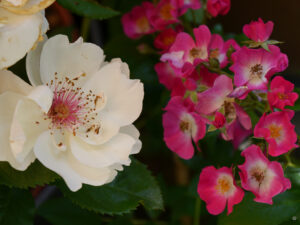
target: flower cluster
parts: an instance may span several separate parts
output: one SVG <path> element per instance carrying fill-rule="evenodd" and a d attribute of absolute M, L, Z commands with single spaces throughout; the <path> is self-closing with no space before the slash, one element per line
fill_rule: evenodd
<path fill-rule="evenodd" d="M 122 18 L 122 22 L 125 34 L 130 38 L 135 39 L 139 38 L 145 35 L 157 32 L 160 32 L 155 41 L 155 45 L 160 49 L 164 50 L 168 48 L 173 42 L 177 34 L 180 30 L 180 28 L 170 28 L 170 25 L 174 26 L 178 26 L 182 25 L 182 24 L 179 18 L 186 13 L 188 9 L 198 10 L 202 7 L 206 8 L 207 12 L 210 16 L 215 17 L 220 14 L 221 15 L 227 14 L 230 9 L 230 0 L 208 0 L 205 7 L 202 5 L 200 0 L 161 0 L 156 4 L 151 3 L 153 2 L 145 1 L 139 6 L 134 7 L 129 13 L 125 14 Z"/>
<path fill-rule="evenodd" d="M 210 16 L 224 15 L 229 11 L 230 1 L 217 0 L 213 1 L 208 0 L 206 6 L 201 6 L 200 1 L 180 1 L 162 0 L 157 5 L 147 2 L 135 8 L 124 16 L 122 20 L 125 33 L 131 38 L 137 38 L 150 33 L 158 32 L 153 44 L 159 51 L 161 61 L 155 65 L 155 70 L 161 83 L 170 91 L 171 98 L 164 110 L 163 118 L 164 140 L 168 148 L 183 159 L 191 159 L 196 149 L 200 151 L 198 142 L 205 137 L 206 133 L 218 130 L 224 140 L 232 142 L 235 149 L 240 149 L 245 161 L 243 165 L 234 165 L 230 168 L 224 167 L 217 169 L 212 166 L 204 168 L 201 173 L 198 188 L 198 192 L 201 199 L 206 202 L 208 211 L 212 214 L 220 214 L 228 205 L 228 215 L 232 212 L 234 205 L 242 201 L 244 194 L 244 190 L 253 192 L 256 197 L 254 201 L 263 203 L 272 204 L 272 197 L 292 187 L 290 181 L 284 177 L 283 169 L 280 163 L 276 161 L 270 161 L 269 156 L 275 157 L 284 154 L 297 147 L 297 136 L 291 120 L 295 113 L 286 106 L 293 106 L 298 97 L 297 93 L 293 92 L 295 86 L 281 76 L 272 76 L 285 70 L 288 65 L 288 58 L 275 44 L 280 43 L 269 39 L 273 29 L 273 21 L 265 23 L 260 19 L 244 26 L 243 31 L 250 40 L 239 44 L 233 39 L 224 40 L 219 34 L 213 34 L 207 25 L 200 25 L 192 30 L 193 34 L 185 32 L 185 25 L 179 18 L 189 8 L 193 10 L 204 7 Z M 254 125 L 249 114 L 250 109 L 261 119 Z M 247 140 L 247 147 L 239 147 Z M 236 181 L 239 174 L 240 181 Z M 235 174 L 238 168 L 239 172 Z"/>
<path fill-rule="evenodd" d="M 72 191 L 76 191 L 86 184 L 97 186 L 111 182 L 124 165 L 130 165 L 131 161 L 129 155 L 139 153 L 142 144 L 139 138 L 139 132 L 133 124 L 141 113 L 144 93 L 143 84 L 138 80 L 131 79 L 128 65 L 119 59 L 114 59 L 106 63 L 103 50 L 95 44 L 85 43 L 81 37 L 75 43 L 69 43 L 67 36 L 57 35 L 48 39 L 45 33 L 49 27 L 44 15 L 43 9 L 55 1 L 53 0 L 2 0 L 0 4 L 0 68 L 0 110 L 0 124 L 1 131 L 0 138 L 2 146 L 0 153 L 0 161 L 7 161 L 14 169 L 24 171 L 37 159 L 46 167 L 61 176 Z M 5 68 L 12 65 L 25 56 L 26 52 L 26 70 L 31 86 Z"/>

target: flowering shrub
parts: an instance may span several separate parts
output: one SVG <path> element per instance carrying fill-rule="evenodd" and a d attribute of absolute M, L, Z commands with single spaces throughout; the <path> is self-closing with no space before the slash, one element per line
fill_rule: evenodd
<path fill-rule="evenodd" d="M 294 123 L 295 111 L 300 110 L 299 91 L 286 75 L 289 62 L 288 56 L 281 50 L 282 42 L 270 39 L 275 23 L 258 18 L 241 27 L 241 35 L 223 33 L 222 24 L 215 24 L 215 17 L 221 18 L 229 13 L 233 3 L 229 0 L 135 0 L 130 1 L 114 0 L 56 0 L 1 0 L 0 6 L 0 158 L 0 207 L 3 212 L 0 216 L 0 224 L 43 224 L 44 220 L 51 224 L 113 224 L 228 225 L 285 225 L 297 222 L 300 211 L 299 204 L 300 162 L 297 150 L 299 142 Z M 100 26 L 96 20 L 106 20 Z M 100 43 L 101 47 L 86 40 Z M 14 211 L 18 207 L 18 217 Z"/>
<path fill-rule="evenodd" d="M 168 10 L 171 19 L 161 27 L 155 26 L 156 21 L 149 18 L 148 23 L 153 25 L 154 31 L 158 32 L 153 44 L 161 54 L 160 61 L 155 66 L 159 81 L 170 91 L 171 97 L 164 111 L 162 122 L 164 130 L 164 141 L 169 149 L 185 160 L 190 159 L 195 155 L 193 151 L 210 151 L 200 147 L 202 139 L 208 134 L 217 130 L 222 138 L 233 143 L 233 148 L 241 150 L 240 155 L 246 157 L 243 165 L 232 162 L 231 167 L 224 167 L 217 169 L 212 166 L 205 167 L 201 172 L 198 187 L 199 197 L 206 202 L 208 212 L 215 215 L 221 213 L 228 204 L 228 215 L 232 212 L 233 206 L 241 202 L 244 195 L 242 189 L 253 192 L 256 196 L 255 201 L 263 203 L 272 204 L 273 197 L 291 188 L 291 182 L 285 178 L 280 158 L 274 159 L 279 161 L 269 161 L 270 156 L 277 157 L 286 154 L 298 147 L 295 126 L 291 123 L 294 113 L 288 106 L 293 106 L 298 98 L 298 94 L 294 90 L 294 85 L 277 74 L 284 71 L 288 65 L 287 55 L 281 52 L 277 41 L 269 40 L 274 26 L 272 21 L 264 23 L 261 18 L 243 26 L 243 32 L 250 40 L 238 43 L 233 39 L 224 40 L 219 34 L 213 34 L 206 24 L 198 25 L 191 30 L 185 23 L 184 17 L 178 20 L 178 11 L 182 12 L 180 3 L 169 1 L 170 6 Z M 209 18 L 227 14 L 230 8 L 230 1 L 208 1 L 202 7 L 206 9 Z M 166 1 L 161 1 L 154 8 L 159 11 Z M 258 122 L 253 119 L 253 113 L 259 118 Z M 124 31 L 128 25 L 123 23 Z M 183 27 L 180 31 L 175 27 Z"/>

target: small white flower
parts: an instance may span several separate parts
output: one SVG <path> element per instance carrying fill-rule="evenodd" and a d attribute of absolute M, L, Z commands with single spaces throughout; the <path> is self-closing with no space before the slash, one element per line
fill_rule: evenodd
<path fill-rule="evenodd" d="M 119 59 L 115 59 L 110 62 L 104 62 L 104 57 L 102 49 L 92 43 L 83 43 L 82 39 L 70 44 L 66 36 L 59 35 L 50 39 L 27 56 L 27 73 L 32 84 L 37 87 L 28 95 L 31 100 L 25 99 L 19 101 L 14 114 L 10 138 L 12 143 L 11 147 L 15 157 L 20 159 L 25 158 L 29 148 L 34 148 L 35 155 L 43 165 L 61 175 L 71 190 L 75 191 L 81 188 L 82 183 L 98 186 L 112 181 L 122 166 L 130 164 L 129 154 L 139 153 L 141 146 L 138 130 L 131 124 L 137 119 L 141 112 L 144 93 L 142 83 L 138 80 L 129 80 L 129 70 L 127 64 L 123 63 Z"/>
<path fill-rule="evenodd" d="M 27 52 L 28 52 L 35 47 L 38 41 L 42 40 L 43 33 L 44 35 L 48 29 L 48 23 L 44 15 L 43 9 L 47 7 L 55 1 L 53 0 L 2 0 L 0 3 L 0 69 L 6 68 L 14 64 L 19 60 L 25 56 Z"/>

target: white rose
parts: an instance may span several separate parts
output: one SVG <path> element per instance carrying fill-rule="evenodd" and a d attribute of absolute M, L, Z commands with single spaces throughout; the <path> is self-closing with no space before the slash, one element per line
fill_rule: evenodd
<path fill-rule="evenodd" d="M 98 186 L 112 181 L 116 175 L 118 170 L 122 170 L 122 165 L 130 165 L 129 155 L 137 153 L 142 149 L 138 130 L 131 124 L 137 119 L 141 112 L 144 93 L 142 83 L 138 80 L 130 80 L 128 65 L 117 59 L 105 63 L 102 49 L 92 43 L 83 43 L 82 39 L 70 44 L 66 36 L 59 35 L 50 39 L 28 55 L 27 60 L 27 71 L 30 81 L 36 87 L 30 95 L 31 100 L 26 99 L 18 101 L 12 124 L 10 139 L 13 144 L 11 148 L 17 158 L 24 158 L 29 148 L 33 148 L 35 155 L 44 166 L 58 173 L 65 181 L 71 190 L 75 191 L 81 188 L 82 183 Z"/>
<path fill-rule="evenodd" d="M 42 35 L 45 34 L 48 29 L 48 23 L 44 15 L 43 9 L 45 8 L 54 2 L 54 0 L 2 0 L 0 3 L 0 69 L 6 68 L 14 64 L 19 60 L 25 56 L 27 52 L 28 52 L 35 47 L 38 41 L 42 40 Z"/>

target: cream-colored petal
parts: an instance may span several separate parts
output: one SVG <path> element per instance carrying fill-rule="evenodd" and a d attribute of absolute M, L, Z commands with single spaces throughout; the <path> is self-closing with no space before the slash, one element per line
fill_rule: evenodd
<path fill-rule="evenodd" d="M 122 73 L 122 63 L 115 61 L 104 66 L 85 83 L 83 87 L 85 91 L 91 90 L 95 95 L 103 93 L 107 98 L 105 107 L 99 112 L 102 114 L 106 114 L 117 123 L 121 126 L 125 126 L 131 124 L 137 119 L 141 112 L 142 108 L 144 93 L 143 84 L 138 80 L 131 80 Z"/>
<path fill-rule="evenodd" d="M 16 7 L 21 7 L 25 5 L 28 1 L 29 0 L 2 0 L 0 3 L 0 7 L 2 6 L 6 6 L 5 5 L 7 6 Z"/>
<path fill-rule="evenodd" d="M 39 39 L 42 34 L 42 26 L 44 19 L 42 13 L 38 13 L 33 15 L 27 16 L 22 16 L 16 15 L 9 13 L 5 10 L 0 8 L 0 24 L 2 19 L 8 18 L 4 25 L 0 27 L 0 69 L 6 68 L 14 64 L 26 55 L 27 52 L 31 50 Z"/>
<path fill-rule="evenodd" d="M 25 159 L 27 155 L 31 153 L 33 150 L 34 145 L 38 137 L 43 131 L 48 130 L 48 126 L 49 122 L 44 120 L 45 116 L 39 105 L 30 99 L 24 97 L 20 100 L 18 102 L 16 106 L 12 121 L 10 133 L 10 145 L 13 153 L 17 161 L 21 162 Z"/>
<path fill-rule="evenodd" d="M 98 169 L 90 167 L 84 165 L 78 161 L 74 157 L 68 149 L 64 152 L 57 153 L 51 139 L 51 135 L 49 131 L 41 134 L 36 143 L 34 150 L 36 156 L 44 166 L 52 170 L 61 176 L 65 181 L 69 188 L 73 191 L 77 191 L 82 187 L 82 183 L 91 184 L 89 185 L 99 186 L 109 182 L 113 180 L 117 173 L 113 168 L 106 167 L 104 168 Z"/>
<path fill-rule="evenodd" d="M 135 139 L 136 141 L 136 142 L 132 149 L 131 154 L 135 154 L 139 153 L 142 147 L 142 142 L 139 140 L 140 134 L 137 128 L 133 125 L 129 125 L 124 127 L 123 126 L 120 130 L 120 133 L 123 133 L 129 135 Z"/>
<path fill-rule="evenodd" d="M 78 86 L 82 82 L 99 69 L 104 59 L 103 52 L 101 48 L 94 44 L 88 43 L 83 43 L 82 39 L 80 39 L 74 43 L 69 43 L 68 37 L 63 35 L 58 35 L 49 39 L 44 45 L 41 55 L 40 68 L 41 66 L 41 79 L 44 84 L 49 83 L 54 79 L 55 73 L 60 80 L 64 80 L 65 76 L 71 79 L 78 77 L 81 77 L 76 83 Z"/>
<path fill-rule="evenodd" d="M 33 50 L 28 53 L 26 59 L 26 70 L 30 83 L 34 86 L 42 85 L 43 84 L 41 79 L 40 70 L 40 62 L 41 52 L 43 48 L 44 44 L 48 39 L 46 35 L 43 36 L 43 41 L 38 43 L 37 47 Z"/>
<path fill-rule="evenodd" d="M 2 7 L 13 13 L 18 14 L 25 15 L 29 15 L 37 13 L 42 10 L 46 8 L 56 1 L 54 0 L 9 0 L 11 2 L 13 1 L 17 4 L 9 4 L 11 3 L 6 4 L 5 1 L 0 3 L 0 7 Z M 18 5 L 18 2 L 22 2 L 20 3 Z"/>
<path fill-rule="evenodd" d="M 29 165 L 33 162 L 35 158 L 33 152 L 28 152 L 28 154 L 23 157 L 24 161 L 17 161 L 15 157 L 11 148 L 10 136 L 11 128 L 12 123 L 15 109 L 17 104 L 20 100 L 24 98 L 24 96 L 14 93 L 10 92 L 6 92 L 0 95 L 0 141 L 1 145 L 0 152 L 0 161 L 7 161 L 14 168 L 18 170 L 26 170 Z"/>
<path fill-rule="evenodd" d="M 70 147 L 73 154 L 77 159 L 79 161 L 84 164 L 88 166 L 99 168 L 110 166 L 116 163 L 124 164 L 124 163 L 128 162 L 131 151 L 136 141 L 133 137 L 125 134 L 119 133 L 107 142 L 101 145 L 96 146 L 94 145 L 90 145 L 86 143 L 80 139 L 76 137 L 70 137 Z"/>
<path fill-rule="evenodd" d="M 120 68 L 122 73 L 128 78 L 130 78 L 130 72 L 128 64 L 123 62 L 122 61 L 120 58 L 115 58 L 110 61 L 112 62 L 116 62 L 121 63 L 121 67 Z"/>
<path fill-rule="evenodd" d="M 113 120 L 105 115 L 106 114 L 102 115 L 101 113 L 97 116 L 95 116 L 99 123 L 97 126 L 100 128 L 96 133 L 94 129 L 90 129 L 92 125 L 86 126 L 81 126 L 77 132 L 77 136 L 79 137 L 85 142 L 92 145 L 97 145 L 102 144 L 108 141 L 109 140 L 119 132 L 120 126 Z"/>
<path fill-rule="evenodd" d="M 5 92 L 14 92 L 23 95 L 28 95 L 33 89 L 33 87 L 28 84 L 21 79 L 10 71 L 6 70 L 0 70 L 0 94 L 4 93 Z"/>
<path fill-rule="evenodd" d="M 47 86 L 45 85 L 43 86 L 38 86 L 33 89 L 28 95 L 28 98 L 32 100 L 37 104 L 38 104 L 40 108 L 44 113 L 48 113 L 49 110 L 52 104 L 53 97 L 53 93 L 51 89 Z"/>

